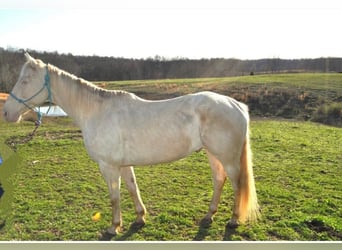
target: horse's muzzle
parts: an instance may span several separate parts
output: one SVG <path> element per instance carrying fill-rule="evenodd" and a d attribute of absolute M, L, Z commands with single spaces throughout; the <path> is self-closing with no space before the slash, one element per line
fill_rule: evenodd
<path fill-rule="evenodd" d="M 11 113 L 4 109 L 3 112 L 3 118 L 8 122 L 17 122 L 19 121 L 21 116 L 20 113 Z"/>

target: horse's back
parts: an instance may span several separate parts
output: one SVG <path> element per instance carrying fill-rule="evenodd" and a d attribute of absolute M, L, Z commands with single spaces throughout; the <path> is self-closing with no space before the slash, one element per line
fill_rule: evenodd
<path fill-rule="evenodd" d="M 224 120 L 228 120 L 232 123 L 236 123 L 238 125 L 241 123 L 248 123 L 249 121 L 248 106 L 238 101 L 233 98 L 213 92 L 207 91 L 203 92 L 199 92 L 194 94 L 200 101 L 198 107 L 198 112 L 200 112 L 204 120 L 206 115 L 213 117 L 219 117 Z"/>

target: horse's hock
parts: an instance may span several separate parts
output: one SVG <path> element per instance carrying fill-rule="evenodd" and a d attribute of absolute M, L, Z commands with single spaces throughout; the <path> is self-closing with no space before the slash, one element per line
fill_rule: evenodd
<path fill-rule="evenodd" d="M 8 96 L 8 94 L 4 93 L 0 93 L 0 120 L 3 120 L 2 112 L 3 106 Z"/>

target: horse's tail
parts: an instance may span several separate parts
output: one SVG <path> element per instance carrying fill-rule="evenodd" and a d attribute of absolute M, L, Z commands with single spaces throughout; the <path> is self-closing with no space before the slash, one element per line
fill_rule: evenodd
<path fill-rule="evenodd" d="M 242 223 L 249 221 L 256 221 L 260 215 L 259 210 L 259 206 L 258 204 L 256 191 L 252 165 L 252 154 L 250 145 L 249 134 L 249 129 L 247 125 L 247 131 L 245 141 L 243 145 L 240 161 L 239 187 L 239 193 L 236 206 L 237 205 L 239 217 L 238 220 Z"/>

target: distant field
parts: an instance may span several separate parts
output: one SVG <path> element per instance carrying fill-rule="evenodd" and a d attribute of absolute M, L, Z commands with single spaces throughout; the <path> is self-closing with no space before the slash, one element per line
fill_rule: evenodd
<path fill-rule="evenodd" d="M 342 74 L 286 74 L 282 75 L 251 76 L 226 78 L 139 81 L 98 83 L 109 89 L 123 89 L 151 99 L 166 98 L 203 90 L 210 90 L 234 96 L 247 102 L 254 116 L 251 123 L 251 139 L 254 156 L 254 169 L 258 196 L 262 210 L 262 218 L 257 224 L 242 226 L 235 230 L 224 228 L 230 216 L 233 201 L 230 183 L 226 183 L 217 215 L 211 228 L 203 228 L 198 224 L 207 211 L 212 192 L 210 169 L 204 152 L 197 152 L 186 158 L 169 164 L 162 164 L 152 167 L 136 167 L 136 174 L 142 197 L 148 210 L 147 225 L 139 231 L 130 230 L 129 225 L 135 218 L 133 204 L 124 186 L 122 190 L 122 214 L 124 222 L 123 233 L 110 240 L 154 241 L 168 240 L 173 241 L 212 240 L 306 240 L 342 240 L 342 183 L 341 174 L 342 160 L 341 151 L 342 129 L 302 120 L 310 120 L 323 104 L 340 103 L 342 98 Z M 0 152 L 4 161 L 0 168 L 0 186 L 6 191 L 0 200 L 0 240 L 102 240 L 101 232 L 110 225 L 111 216 L 107 188 L 96 164 L 91 161 L 85 150 L 79 129 L 75 127 L 69 118 L 43 118 L 43 123 L 34 139 L 27 142 L 27 135 L 33 130 L 33 123 L 8 124 L 0 121 Z M 92 222 L 91 217 L 95 212 L 101 212 L 102 218 L 97 222 Z M 283 119 L 287 115 L 295 121 Z"/>
<path fill-rule="evenodd" d="M 258 116 L 292 118 L 304 120 L 312 120 L 342 127 L 342 74 L 336 73 L 299 73 L 295 74 L 275 74 L 218 78 L 178 79 L 131 81 L 103 82 L 97 82 L 102 86 L 109 89 L 118 89 L 130 91 L 144 98 L 151 99 L 161 99 L 168 98 L 200 91 L 208 90 L 231 96 L 249 105 L 250 111 L 253 116 Z"/>
<path fill-rule="evenodd" d="M 245 85 L 261 85 L 265 87 L 288 88 L 299 88 L 305 90 L 332 91 L 340 95 L 342 94 L 342 74 L 338 73 L 296 73 L 294 74 L 272 74 L 248 76 L 233 77 L 213 78 L 175 79 L 147 80 L 118 81 L 108 82 L 102 82 L 104 86 L 109 89 L 125 89 L 132 92 L 137 91 L 143 93 L 149 93 L 149 90 L 153 90 L 156 95 L 156 89 L 160 89 L 157 94 L 163 93 L 167 94 L 181 90 L 182 93 L 186 93 L 195 91 L 210 90 L 216 89 L 220 91 L 232 87 L 242 87 Z"/>

